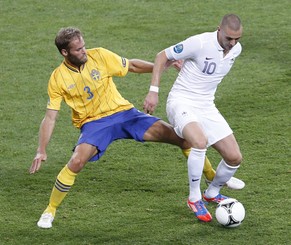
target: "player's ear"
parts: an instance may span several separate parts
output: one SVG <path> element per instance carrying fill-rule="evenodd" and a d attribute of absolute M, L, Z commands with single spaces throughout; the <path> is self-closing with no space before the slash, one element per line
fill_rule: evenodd
<path fill-rule="evenodd" d="M 68 53 L 66 49 L 62 49 L 61 52 L 62 55 L 66 57 L 68 54 Z"/>

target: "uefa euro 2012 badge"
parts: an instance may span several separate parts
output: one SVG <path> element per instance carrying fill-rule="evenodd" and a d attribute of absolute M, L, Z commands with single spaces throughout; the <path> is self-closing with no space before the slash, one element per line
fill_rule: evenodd
<path fill-rule="evenodd" d="M 183 44 L 177 44 L 174 48 L 174 52 L 178 54 L 182 52 L 183 50 Z"/>

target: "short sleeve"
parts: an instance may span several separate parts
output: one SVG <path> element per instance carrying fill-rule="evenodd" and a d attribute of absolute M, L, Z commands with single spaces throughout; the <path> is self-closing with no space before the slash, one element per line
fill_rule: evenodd
<path fill-rule="evenodd" d="M 129 61 L 125 58 L 118 55 L 114 53 L 113 52 L 103 48 L 99 48 L 99 54 L 101 57 L 107 69 L 108 74 L 111 76 L 125 76 L 128 72 Z"/>
<path fill-rule="evenodd" d="M 48 93 L 49 99 L 47 105 L 47 109 L 58 110 L 60 110 L 62 99 L 63 101 L 63 97 L 59 87 L 55 78 L 54 77 L 54 72 L 51 76 L 51 77 L 48 84 Z"/>
<path fill-rule="evenodd" d="M 202 47 L 202 43 L 199 37 L 197 36 L 192 36 L 181 42 L 165 49 L 165 51 L 166 55 L 169 60 L 178 60 L 190 58 L 195 56 L 198 50 L 200 50 Z"/>

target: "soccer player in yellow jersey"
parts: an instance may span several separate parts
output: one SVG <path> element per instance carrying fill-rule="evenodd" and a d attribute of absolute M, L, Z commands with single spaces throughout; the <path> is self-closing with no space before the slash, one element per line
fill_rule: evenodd
<path fill-rule="evenodd" d="M 36 155 L 29 170 L 32 175 L 41 168 L 41 163 L 47 159 L 46 148 L 53 132 L 57 116 L 63 100 L 72 110 L 72 123 L 81 131 L 80 136 L 70 160 L 60 172 L 53 187 L 48 205 L 37 224 L 41 228 L 51 228 L 57 209 L 74 183 L 76 176 L 82 169 L 88 161 L 96 161 L 103 155 L 107 148 L 116 139 L 134 139 L 141 142 L 146 141 L 169 143 L 179 146 L 187 156 L 188 143 L 176 135 L 172 127 L 167 123 L 157 118 L 139 111 L 127 100 L 122 97 L 116 88 L 112 76 L 125 76 L 128 72 L 141 73 L 152 73 L 153 63 L 137 59 L 129 60 L 103 48 L 98 48 L 87 50 L 80 29 L 69 27 L 60 29 L 55 39 L 55 43 L 64 60 L 53 72 L 49 80 L 48 89 L 49 99 L 45 116 L 41 123 L 39 133 L 39 143 Z M 208 161 L 204 172 L 208 174 L 208 179 L 212 180 L 215 173 Z"/>

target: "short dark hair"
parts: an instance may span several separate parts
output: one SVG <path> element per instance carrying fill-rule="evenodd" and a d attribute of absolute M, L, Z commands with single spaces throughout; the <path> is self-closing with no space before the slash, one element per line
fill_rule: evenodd
<path fill-rule="evenodd" d="M 82 37 L 82 33 L 81 32 L 78 28 L 72 27 L 68 27 L 64 28 L 61 28 L 58 33 L 55 39 L 55 44 L 61 54 L 61 52 L 62 49 L 66 49 L 67 50 L 69 45 L 71 41 L 77 38 L 81 38 Z"/>
<path fill-rule="evenodd" d="M 220 26 L 222 27 L 226 27 L 226 26 L 232 29 L 233 30 L 237 31 L 238 30 L 242 27 L 242 24 L 240 18 L 235 14 L 228 14 L 226 15 L 222 18 L 222 20 Z"/>

